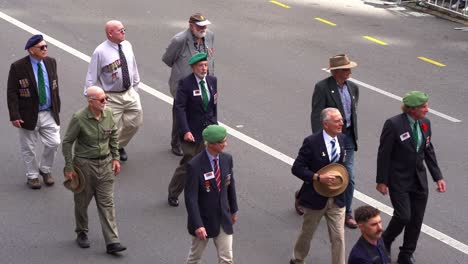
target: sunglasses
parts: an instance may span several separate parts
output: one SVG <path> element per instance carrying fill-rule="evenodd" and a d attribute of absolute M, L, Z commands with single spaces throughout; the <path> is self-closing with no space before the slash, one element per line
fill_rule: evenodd
<path fill-rule="evenodd" d="M 101 102 L 99 103 L 104 103 L 109 100 L 107 99 L 110 97 L 107 96 L 101 99 L 93 98 L 91 99 L 94 100 Z"/>
<path fill-rule="evenodd" d="M 116 32 L 125 33 L 126 31 L 126 29 L 124 28 L 120 28 L 122 29 L 116 30 Z"/>
<path fill-rule="evenodd" d="M 39 46 L 34 46 L 35 48 L 39 48 L 40 50 L 44 50 L 48 48 L 48 45 L 43 45 Z"/>

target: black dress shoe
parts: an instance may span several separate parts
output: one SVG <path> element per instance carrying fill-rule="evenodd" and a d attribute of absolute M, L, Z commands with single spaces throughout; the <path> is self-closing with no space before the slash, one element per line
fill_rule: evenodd
<path fill-rule="evenodd" d="M 405 254 L 401 254 L 398 256 L 397 263 L 400 264 L 414 264 L 416 263 L 414 258 L 412 254 L 410 255 Z"/>
<path fill-rule="evenodd" d="M 172 147 L 171 151 L 174 155 L 179 156 L 183 156 L 183 152 L 181 148 L 179 147 Z"/>
<path fill-rule="evenodd" d="M 89 242 L 87 234 L 84 232 L 80 232 L 77 234 L 76 243 L 77 243 L 79 247 L 84 248 L 89 248 L 90 246 L 90 242 Z"/>
<path fill-rule="evenodd" d="M 119 150 L 120 160 L 122 161 L 126 161 L 128 160 L 128 156 L 124 148 L 120 148 Z"/>
<path fill-rule="evenodd" d="M 170 206 L 177 207 L 179 204 L 178 198 L 170 197 L 168 199 L 168 203 Z"/>
<path fill-rule="evenodd" d="M 106 246 L 106 251 L 108 254 L 112 254 L 123 251 L 127 249 L 124 245 L 123 247 L 120 243 L 112 243 Z"/>

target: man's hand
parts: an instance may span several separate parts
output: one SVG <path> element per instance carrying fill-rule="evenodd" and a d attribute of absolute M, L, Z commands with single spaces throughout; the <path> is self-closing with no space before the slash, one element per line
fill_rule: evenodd
<path fill-rule="evenodd" d="M 442 193 L 446 191 L 446 184 L 444 180 L 439 180 L 435 183 L 437 183 L 437 187 L 436 191 Z"/>
<path fill-rule="evenodd" d="M 120 172 L 120 162 L 117 160 L 112 160 L 112 170 L 114 171 L 114 175 L 117 176 Z"/>
<path fill-rule="evenodd" d="M 332 185 L 334 182 L 336 178 L 337 177 L 330 172 L 326 172 L 328 173 L 322 174 L 320 176 L 320 182 L 326 185 Z"/>
<path fill-rule="evenodd" d="M 388 188 L 386 184 L 380 183 L 381 184 L 377 184 L 376 188 L 378 192 L 379 191 L 381 194 L 385 195 L 388 194 Z"/>
<path fill-rule="evenodd" d="M 184 140 L 188 142 L 195 142 L 195 140 L 192 133 L 190 132 L 186 132 L 184 135 Z"/>
<path fill-rule="evenodd" d="M 15 120 L 11 121 L 12 125 L 17 128 L 21 128 L 22 127 L 21 124 L 25 122 L 24 121 L 20 119 L 19 120 Z"/>
<path fill-rule="evenodd" d="M 233 225 L 234 224 L 236 223 L 238 218 L 237 213 L 235 213 L 231 215 L 231 219 Z"/>
<path fill-rule="evenodd" d="M 196 228 L 195 233 L 197 238 L 201 240 L 207 240 L 207 236 L 206 229 L 203 227 L 201 227 L 197 229 Z"/>
<path fill-rule="evenodd" d="M 64 171 L 64 177 L 67 179 L 71 179 L 77 176 L 76 172 L 72 170 L 73 171 Z"/>

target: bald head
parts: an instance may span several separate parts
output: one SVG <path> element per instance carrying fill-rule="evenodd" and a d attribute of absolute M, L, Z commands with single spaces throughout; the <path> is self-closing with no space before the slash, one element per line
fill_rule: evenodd
<path fill-rule="evenodd" d="M 111 20 L 106 23 L 105 28 L 106 35 L 109 41 L 113 42 L 117 44 L 118 44 L 125 40 L 125 29 L 123 25 L 120 21 L 116 20 Z"/>
<path fill-rule="evenodd" d="M 101 88 L 97 86 L 92 86 L 88 88 L 87 89 L 86 94 L 88 98 L 88 100 L 98 98 L 105 94 L 104 90 Z"/>

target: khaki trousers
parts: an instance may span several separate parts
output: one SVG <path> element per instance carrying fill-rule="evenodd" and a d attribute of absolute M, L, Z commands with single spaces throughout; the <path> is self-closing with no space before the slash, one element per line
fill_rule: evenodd
<path fill-rule="evenodd" d="M 108 106 L 113 110 L 113 119 L 118 129 L 119 139 L 119 147 L 126 147 L 130 140 L 135 135 L 139 128 L 143 123 L 143 113 L 141 105 L 140 100 L 139 94 L 131 86 L 126 92 L 118 93 L 109 93 L 105 94 L 109 97 Z"/>
<path fill-rule="evenodd" d="M 21 155 L 23 159 L 26 169 L 26 175 L 28 179 L 34 179 L 39 177 L 39 169 L 44 173 L 50 173 L 54 162 L 58 147 L 60 144 L 60 126 L 57 125 L 50 111 L 42 111 L 38 113 L 38 118 L 35 130 L 27 130 L 22 128 L 18 129 L 19 133 L 19 139 Z M 39 136 L 44 148 L 39 165 L 37 160 L 35 151 L 38 139 Z"/>
<path fill-rule="evenodd" d="M 174 173 L 170 183 L 168 187 L 168 197 L 177 198 L 181 194 L 184 189 L 186 181 L 186 172 L 187 174 L 186 164 L 196 155 L 206 148 L 205 147 L 204 143 L 193 143 L 181 140 L 181 147 L 183 151 L 183 156 L 178 167 L 176 169 Z"/>
<path fill-rule="evenodd" d="M 119 242 L 115 213 L 114 196 L 114 174 L 112 170 L 112 158 L 110 156 L 104 160 L 92 160 L 76 157 L 75 156 L 74 163 L 81 171 L 84 175 L 85 181 L 85 187 L 83 191 L 74 195 L 76 228 L 74 232 L 88 232 L 88 216 L 87 211 L 89 204 L 93 197 L 95 198 L 96 204 L 98 210 L 102 231 L 106 245 Z"/>
<path fill-rule="evenodd" d="M 344 231 L 345 211 L 345 207 L 339 208 L 334 202 L 334 198 L 329 198 L 324 209 L 320 210 L 313 210 L 308 208 L 304 208 L 303 225 L 295 245 L 292 257 L 292 262 L 296 264 L 303 264 L 309 252 L 311 240 L 316 229 L 319 224 L 322 217 L 324 216 L 327 222 L 329 237 L 331 244 L 331 250 L 332 264 L 345 264 L 345 242 Z"/>
<path fill-rule="evenodd" d="M 233 234 L 229 235 L 225 233 L 221 226 L 219 235 L 213 239 L 215 246 L 217 250 L 218 260 L 218 264 L 233 264 L 233 255 L 232 248 Z M 192 236 L 192 242 L 191 247 L 187 261 L 187 264 L 197 264 L 201 263 L 201 258 L 204 251 L 210 239 L 204 240 L 199 240 L 196 236 Z"/>

